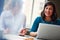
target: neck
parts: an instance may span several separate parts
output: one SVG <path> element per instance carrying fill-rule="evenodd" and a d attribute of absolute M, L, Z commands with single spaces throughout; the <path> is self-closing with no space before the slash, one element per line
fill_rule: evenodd
<path fill-rule="evenodd" d="M 45 21 L 49 21 L 47 22 L 51 21 L 51 17 L 45 17 Z"/>

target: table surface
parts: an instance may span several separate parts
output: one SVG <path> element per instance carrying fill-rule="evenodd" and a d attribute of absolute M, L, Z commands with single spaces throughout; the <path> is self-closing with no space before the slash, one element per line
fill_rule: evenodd
<path fill-rule="evenodd" d="M 37 39 L 37 38 L 26 35 L 27 36 L 19 36 L 10 34 L 6 34 L 5 36 L 4 34 L 4 38 L 6 38 L 8 40 L 25 40 L 27 38 L 33 38 L 35 40 L 44 40 L 42 39 Z"/>
<path fill-rule="evenodd" d="M 6 38 L 8 40 L 25 40 L 27 38 L 33 38 L 35 40 L 39 40 L 35 38 L 34 37 L 28 36 L 27 35 L 23 37 L 24 36 L 19 36 L 10 34 L 6 34 L 5 36 L 4 34 L 4 38 Z"/>
<path fill-rule="evenodd" d="M 35 40 L 44 40 L 42 39 L 37 39 L 36 37 L 32 37 L 28 35 L 24 36 L 13 35 L 11 34 L 8 34 L 4 35 L 5 40 L 7 39 L 8 40 L 25 40 L 27 38 L 33 38 Z"/>

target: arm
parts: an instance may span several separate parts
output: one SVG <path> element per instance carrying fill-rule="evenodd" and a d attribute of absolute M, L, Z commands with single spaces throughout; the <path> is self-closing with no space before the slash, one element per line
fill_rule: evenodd
<path fill-rule="evenodd" d="M 5 29 L 4 24 L 3 20 L 4 22 L 4 12 L 2 12 L 0 19 L 0 24 L 1 30 L 4 30 Z"/>
<path fill-rule="evenodd" d="M 3 11 L 1 15 L 0 25 L 1 29 L 4 33 L 8 33 L 8 28 L 6 27 L 4 19 L 5 19 L 6 15 L 7 12 Z"/>
<path fill-rule="evenodd" d="M 19 35 L 25 35 L 26 33 L 26 17 L 27 16 L 23 15 L 22 26 L 22 27 L 19 31 Z"/>
<path fill-rule="evenodd" d="M 24 17 L 23 21 L 24 19 L 23 23 L 23 27 L 26 28 L 26 16 L 24 16 Z"/>
<path fill-rule="evenodd" d="M 31 32 L 37 32 L 38 27 L 40 22 L 40 17 L 37 17 L 34 22 L 30 31 Z"/>
<path fill-rule="evenodd" d="M 41 19 L 39 18 L 41 17 L 37 17 L 34 22 L 30 32 L 31 37 L 32 36 L 36 36 L 37 34 L 38 27 Z"/>

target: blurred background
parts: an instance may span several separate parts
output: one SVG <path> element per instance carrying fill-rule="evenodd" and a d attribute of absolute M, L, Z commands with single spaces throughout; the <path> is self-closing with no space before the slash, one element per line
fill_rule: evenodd
<path fill-rule="evenodd" d="M 54 2 L 55 3 L 58 16 L 59 19 L 60 17 L 60 0 L 23 0 L 22 12 L 26 15 L 26 26 L 27 28 L 31 28 L 31 26 L 37 16 L 40 16 L 41 11 L 43 10 L 43 5 L 44 7 L 45 2 L 50 1 Z M 1 16 L 1 12 L 6 9 L 8 8 L 5 6 L 9 6 L 10 5 L 6 5 L 12 1 L 10 0 L 0 0 L 0 14 Z"/>

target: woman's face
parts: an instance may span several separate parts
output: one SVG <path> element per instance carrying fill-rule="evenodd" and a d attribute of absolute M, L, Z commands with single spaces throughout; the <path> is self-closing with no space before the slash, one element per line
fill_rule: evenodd
<path fill-rule="evenodd" d="M 53 9 L 52 5 L 48 5 L 47 7 L 46 5 L 44 12 L 46 17 L 51 17 L 53 13 Z"/>

